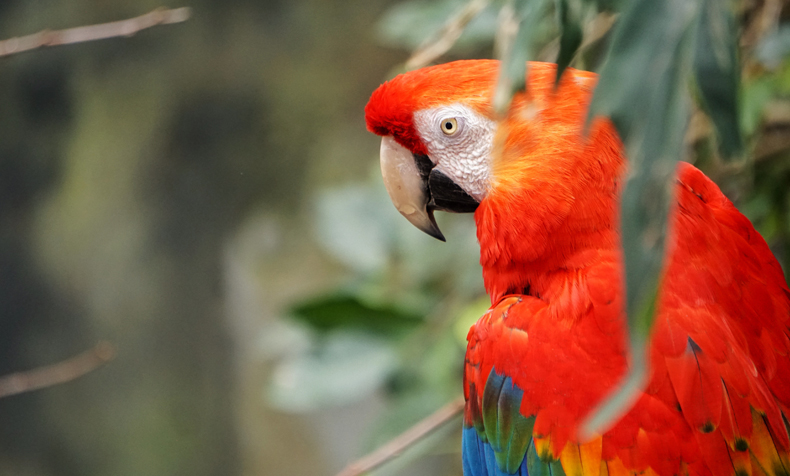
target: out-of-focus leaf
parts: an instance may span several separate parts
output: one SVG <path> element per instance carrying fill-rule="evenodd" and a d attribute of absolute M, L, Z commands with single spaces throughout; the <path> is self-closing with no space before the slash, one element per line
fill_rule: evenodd
<path fill-rule="evenodd" d="M 703 0 L 698 16 L 694 62 L 694 73 L 704 107 L 716 128 L 721 155 L 727 160 L 742 154 L 743 142 L 739 125 L 738 96 L 741 70 L 737 56 L 738 38 L 731 2 L 724 0 Z"/>
<path fill-rule="evenodd" d="M 426 235 L 408 222 L 393 208 L 376 166 L 375 175 L 368 184 L 355 184 L 322 191 L 316 201 L 316 233 L 319 244 L 337 260 L 361 275 L 379 275 L 395 267 L 404 275 L 404 285 L 422 290 L 432 280 L 446 281 L 449 288 L 455 284 L 480 289 L 481 282 L 479 260 L 479 248 L 476 240 L 474 224 L 471 215 L 444 214 L 438 217 L 441 226 L 452 246 L 436 241 L 425 240 Z M 382 283 L 391 288 L 392 282 Z"/>
<path fill-rule="evenodd" d="M 397 213 L 387 213 L 383 211 L 391 207 L 389 200 L 376 193 L 373 188 L 360 185 L 354 185 L 346 187 L 328 190 L 321 193 L 316 202 L 316 228 L 320 244 L 338 260 L 356 271 L 366 273 L 377 271 L 386 265 L 392 242 L 390 238 L 394 229 L 394 221 L 397 217 Z"/>
<path fill-rule="evenodd" d="M 688 35 L 692 20 L 698 9 L 698 1 L 674 0 L 634 0 L 627 11 L 622 14 L 616 25 L 610 50 L 601 74 L 589 113 L 590 118 L 600 115 L 610 117 L 624 142 L 638 146 L 643 136 L 647 134 L 656 135 L 655 131 L 649 131 L 647 122 L 662 118 L 657 114 L 662 107 L 660 100 L 666 93 L 665 87 L 657 88 L 667 82 L 667 74 L 676 60 L 681 40 Z M 642 154 L 633 154 L 640 149 L 628 150 L 631 163 L 642 158 Z"/>
<path fill-rule="evenodd" d="M 459 316 L 456 320 L 453 328 L 454 334 L 458 342 L 462 345 L 466 345 L 466 340 L 469 330 L 487 311 L 491 307 L 491 302 L 489 296 L 483 296 L 465 306 Z"/>
<path fill-rule="evenodd" d="M 397 3 L 386 11 L 378 25 L 378 35 L 383 44 L 414 50 L 422 45 L 440 31 L 451 16 L 464 5 L 464 0 L 423 1 L 416 0 Z M 456 43 L 456 48 L 461 49 L 478 46 L 486 43 L 490 44 L 493 40 L 497 19 L 496 10 L 490 6 L 479 13 L 466 25 L 462 34 Z"/>
<path fill-rule="evenodd" d="M 291 313 L 295 318 L 308 324 L 314 328 L 323 331 L 328 331 L 341 328 L 350 329 L 362 329 L 387 335 L 410 328 L 422 322 L 423 318 L 419 314 L 415 314 L 393 306 L 363 302 L 355 296 L 339 294 L 315 299 L 297 305 L 291 309 Z"/>
<path fill-rule="evenodd" d="M 508 2 L 503 8 L 500 14 L 500 29 L 505 31 L 499 38 L 500 43 L 499 47 L 501 63 L 498 81 L 494 94 L 493 105 L 498 113 L 503 114 L 507 109 L 514 94 L 525 89 L 526 75 L 526 62 L 535 58 L 536 44 L 540 30 L 540 24 L 544 19 L 544 11 L 548 5 L 548 0 L 514 0 Z M 515 27 L 516 32 L 509 31 Z"/>
<path fill-rule="evenodd" d="M 663 240 L 669 196 L 669 183 L 682 150 L 682 143 L 688 112 L 688 103 L 685 88 L 685 73 L 689 70 L 690 30 L 698 6 L 696 2 L 685 0 L 635 0 L 621 18 L 614 35 L 613 44 L 599 81 L 591 107 L 590 116 L 607 116 L 611 119 L 625 145 L 629 163 L 629 174 L 622 202 L 622 215 L 628 295 L 627 306 L 633 329 L 644 331 L 650 327 L 650 322 L 632 322 L 638 312 L 643 309 L 657 283 L 657 277 L 663 255 Z"/>
<path fill-rule="evenodd" d="M 419 289 L 428 289 L 432 284 L 436 284 L 446 290 L 455 290 L 461 295 L 471 295 L 482 290 L 482 279 L 479 261 L 479 245 L 476 238 L 475 227 L 472 215 L 445 214 L 437 219 L 449 243 L 442 243 L 435 240 L 426 242 L 424 233 L 417 231 L 406 219 L 401 219 L 398 231 L 396 252 L 405 278 L 410 285 Z M 439 289 L 433 289 L 434 294 Z"/>
<path fill-rule="evenodd" d="M 790 25 L 784 24 L 776 30 L 766 35 L 758 45 L 755 52 L 755 56 L 767 67 L 773 69 L 777 68 L 783 60 L 785 60 L 790 54 Z"/>
<path fill-rule="evenodd" d="M 757 130 L 762 120 L 765 107 L 771 100 L 774 95 L 774 86 L 770 80 L 761 78 L 753 81 L 744 83 L 742 101 L 740 115 L 740 124 L 743 132 L 749 136 L 753 135 Z"/>
<path fill-rule="evenodd" d="M 468 0 L 466 4 L 455 12 L 445 23 L 440 31 L 423 44 L 412 55 L 405 63 L 405 69 L 410 70 L 420 68 L 429 65 L 452 48 L 460 38 L 468 25 L 489 5 L 490 0 Z"/>
<path fill-rule="evenodd" d="M 770 197 L 766 194 L 759 194 L 744 203 L 739 204 L 738 208 L 750 221 L 754 223 L 764 219 L 773 210 L 773 205 L 770 200 Z M 764 237 L 765 234 L 761 232 Z"/>
<path fill-rule="evenodd" d="M 779 65 L 779 69 L 776 74 L 775 78 L 776 84 L 776 92 L 780 94 L 786 95 L 790 95 L 790 56 L 786 56 L 783 62 Z"/>
<path fill-rule="evenodd" d="M 556 83 L 558 83 L 565 69 L 569 66 L 571 61 L 582 43 L 583 37 L 583 32 L 581 27 L 578 9 L 573 9 L 570 0 L 555 0 L 555 8 L 557 16 L 557 21 L 560 28 L 560 48 L 556 62 L 557 64 L 557 70 Z"/>
<path fill-rule="evenodd" d="M 312 342 L 311 338 L 312 334 L 311 330 L 290 320 L 273 320 L 257 337 L 255 344 L 257 349 L 257 356 L 264 360 L 274 360 L 287 356 L 308 351 L 311 348 Z"/>
<path fill-rule="evenodd" d="M 586 3 L 595 5 L 599 11 L 609 11 L 613 12 L 622 11 L 624 4 L 629 0 L 584 0 Z"/>
<path fill-rule="evenodd" d="M 787 279 L 790 272 L 790 190 L 787 186 L 790 181 L 790 150 L 782 154 L 778 154 L 767 160 L 761 160 L 754 163 L 754 172 L 753 181 L 755 188 L 748 193 L 752 196 L 744 201 L 738 203 L 738 207 L 750 220 L 769 245 L 780 263 Z"/>
<path fill-rule="evenodd" d="M 267 388 L 267 396 L 270 403 L 281 410 L 296 412 L 305 412 L 329 405 L 337 405 L 351 402 L 370 394 L 381 386 L 391 374 L 397 363 L 397 356 L 389 343 L 383 339 L 365 333 L 335 332 L 317 341 L 314 348 L 309 352 L 300 353 L 283 360 L 277 365 Z"/>
<path fill-rule="evenodd" d="M 646 378 L 643 356 L 653 316 L 653 306 L 663 255 L 666 225 L 672 178 L 676 162 L 680 159 L 689 109 L 685 84 L 690 67 L 694 20 L 699 10 L 699 1 L 683 0 L 634 0 L 622 15 L 614 33 L 612 45 L 591 106 L 590 117 L 601 115 L 610 117 L 625 145 L 629 163 L 628 179 L 622 196 L 621 213 L 623 244 L 625 258 L 628 318 L 631 335 L 633 364 L 626 380 L 615 395 L 608 398 L 585 425 L 587 432 L 598 432 L 622 414 Z"/>
<path fill-rule="evenodd" d="M 461 386 L 461 378 L 464 359 L 463 358 L 466 348 L 466 342 L 459 343 L 451 332 L 443 332 L 433 340 L 419 363 L 421 376 L 437 394 L 446 401 L 451 399 L 458 393 Z"/>

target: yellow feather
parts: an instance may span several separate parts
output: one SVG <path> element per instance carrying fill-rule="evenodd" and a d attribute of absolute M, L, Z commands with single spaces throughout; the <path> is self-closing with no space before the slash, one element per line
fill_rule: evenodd
<path fill-rule="evenodd" d="M 609 476 L 631 476 L 634 472 L 627 469 L 622 462 L 619 457 L 615 457 L 615 458 L 607 462 L 608 472 Z"/>
<path fill-rule="evenodd" d="M 590 476 L 584 473 L 582 459 L 581 460 L 580 448 L 578 444 L 568 441 L 560 455 L 560 461 L 566 476 Z"/>
<path fill-rule="evenodd" d="M 580 445 L 580 450 L 582 465 L 586 472 L 585 476 L 601 476 L 602 442 L 602 437 L 598 437 L 584 444 Z"/>
<path fill-rule="evenodd" d="M 606 473 L 601 474 L 602 463 L 601 459 L 602 447 L 602 438 L 599 437 L 584 444 L 579 444 L 568 441 L 560 455 L 560 460 L 566 476 L 606 476 Z"/>
<path fill-rule="evenodd" d="M 750 446 L 751 453 L 757 461 L 761 468 L 761 471 L 770 475 L 775 475 L 783 474 L 776 470 L 783 467 L 783 462 L 778 453 L 763 416 L 756 411 L 752 409 L 753 423 L 753 428 Z M 785 461 L 787 457 L 785 454 Z"/>

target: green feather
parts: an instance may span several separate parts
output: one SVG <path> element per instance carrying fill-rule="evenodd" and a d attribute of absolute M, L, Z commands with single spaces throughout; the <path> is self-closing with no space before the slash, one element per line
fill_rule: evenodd
<path fill-rule="evenodd" d="M 499 398 L 505 381 L 504 377 L 496 373 L 493 367 L 486 382 L 483 394 L 482 403 L 482 413 L 486 436 L 490 445 L 497 455 L 502 450 L 501 437 L 498 432 Z"/>
<path fill-rule="evenodd" d="M 518 413 L 514 420 L 513 431 L 507 451 L 505 461 L 504 470 L 512 474 L 516 472 L 521 464 L 524 458 L 529 444 L 532 440 L 532 435 L 535 419 L 535 415 L 527 418 Z"/>
<path fill-rule="evenodd" d="M 535 417 L 524 417 L 519 410 L 523 394 L 521 390 L 513 384 L 512 379 L 499 374 L 493 368 L 487 380 L 483 394 L 481 410 L 486 439 L 493 450 L 500 470 L 512 474 L 518 470 L 525 456 L 531 440 Z"/>

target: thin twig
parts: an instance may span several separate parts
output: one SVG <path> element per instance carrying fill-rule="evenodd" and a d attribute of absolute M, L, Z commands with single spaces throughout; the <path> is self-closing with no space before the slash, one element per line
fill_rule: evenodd
<path fill-rule="evenodd" d="M 599 41 L 611 30 L 617 18 L 617 14 L 602 11 L 584 25 L 583 40 L 576 53 L 575 57 L 578 58 L 591 45 Z M 555 62 L 559 51 L 560 38 L 555 38 L 548 43 L 540 52 L 537 57 L 537 61 Z"/>
<path fill-rule="evenodd" d="M 775 30 L 778 26 L 782 9 L 783 0 L 765 0 L 759 9 L 754 15 L 749 23 L 743 27 L 743 32 L 740 40 L 741 46 L 750 49 L 756 47 L 760 40 L 769 32 Z"/>
<path fill-rule="evenodd" d="M 0 377 L 0 398 L 35 390 L 67 382 L 82 376 L 94 370 L 103 364 L 113 359 L 115 355 L 115 349 L 109 342 L 101 341 L 95 347 L 76 356 L 54 364 L 33 369 L 29 371 L 15 373 Z"/>
<path fill-rule="evenodd" d="M 337 476 L 359 476 L 380 466 L 399 455 L 408 448 L 460 414 L 464 406 L 464 398 L 458 398 L 416 424 L 406 431 L 371 453 L 345 467 Z"/>
<path fill-rule="evenodd" d="M 495 33 L 494 48 L 494 56 L 502 61 L 509 53 L 515 40 L 516 35 L 518 32 L 520 22 L 516 14 L 514 3 L 510 0 L 502 6 L 499 12 L 497 29 Z"/>
<path fill-rule="evenodd" d="M 134 18 L 112 22 L 52 31 L 47 29 L 35 34 L 12 38 L 0 41 L 0 57 L 12 55 L 40 48 L 78 43 L 125 36 L 132 36 L 140 31 L 156 26 L 184 22 L 191 16 L 191 9 L 187 7 L 168 9 L 160 7 L 146 14 Z"/>
<path fill-rule="evenodd" d="M 508 59 L 512 53 L 516 38 L 520 28 L 521 20 L 515 9 L 514 1 L 511 0 L 505 3 L 500 10 L 498 18 L 498 25 L 495 37 L 494 49 L 495 57 L 500 60 L 503 66 L 499 68 L 499 73 L 495 88 L 493 92 L 493 106 L 498 115 L 502 117 L 510 103 L 513 95 L 513 79 L 508 74 L 505 66 L 509 63 Z"/>
<path fill-rule="evenodd" d="M 590 21 L 584 26 L 584 39 L 579 49 L 582 50 L 588 47 L 592 44 L 600 40 L 610 31 L 618 17 L 618 15 L 610 12 L 600 12 Z"/>
<path fill-rule="evenodd" d="M 480 13 L 488 4 L 490 0 L 470 0 L 464 7 L 447 21 L 440 32 L 437 35 L 415 51 L 405 64 L 407 70 L 417 69 L 426 66 L 440 56 L 447 52 L 455 43 L 461 35 L 466 25 Z"/>

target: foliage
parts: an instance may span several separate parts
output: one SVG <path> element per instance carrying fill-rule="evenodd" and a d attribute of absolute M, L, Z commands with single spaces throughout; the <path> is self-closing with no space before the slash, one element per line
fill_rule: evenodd
<path fill-rule="evenodd" d="M 112 364 L 66 385 L 3 399 L 0 409 L 0 474 L 51 475 L 232 474 L 319 474 L 340 451 L 321 451 L 332 444 L 357 437 L 353 429 L 336 436 L 327 430 L 331 423 L 300 424 L 301 415 L 283 415 L 262 404 L 261 388 L 271 366 L 261 347 L 285 302 L 337 282 L 337 269 L 310 238 L 304 192 L 364 174 L 374 141 L 358 123 L 367 93 L 402 55 L 363 40 L 371 34 L 371 26 L 391 0 L 212 1 L 183 0 L 171 6 L 189 6 L 195 15 L 183 24 L 147 30 L 134 36 L 39 50 L 4 58 L 0 84 L 0 279 L 0 367 L 3 374 L 35 368 L 89 348 L 102 338 L 111 341 L 119 351 Z M 56 30 L 135 17 L 162 5 L 163 1 L 11 1 L 0 3 L 2 40 Z M 283 332 L 282 351 L 297 351 L 312 343 L 297 331 Z M 361 340 L 349 331 L 334 342 Z M 323 351 L 332 353 L 338 347 L 329 341 Z"/>
<path fill-rule="evenodd" d="M 722 0 L 554 0 L 503 0 L 491 2 L 469 26 L 446 60 L 489 49 L 494 41 L 503 65 L 495 102 L 501 109 L 524 84 L 524 60 L 549 60 L 567 66 L 596 70 L 602 74 L 590 114 L 610 117 L 622 136 L 629 157 L 630 171 L 624 194 L 622 215 L 629 311 L 635 362 L 627 389 L 638 389 L 646 377 L 641 362 L 653 312 L 653 304 L 663 253 L 663 240 L 675 161 L 691 160 L 712 176 L 754 222 L 787 269 L 790 252 L 790 104 L 790 26 L 780 23 L 778 12 L 771 13 L 769 2 L 738 2 Z M 374 333 L 390 307 L 407 308 L 426 316 L 424 323 L 385 336 L 402 356 L 396 368 L 389 369 L 387 392 L 396 400 L 409 395 L 436 392 L 445 396 L 460 388 L 459 375 L 463 338 L 458 331 L 452 345 L 443 343 L 442 333 L 468 325 L 486 309 L 478 288 L 470 287 L 474 266 L 457 273 L 458 261 L 475 254 L 468 240 L 473 233 L 467 222 L 452 222 L 457 228 L 444 247 L 400 228 L 405 223 L 390 207 L 371 198 L 365 207 L 353 204 L 353 193 L 376 189 L 377 185 L 352 185 L 319 199 L 323 231 L 318 236 L 329 252 L 354 271 L 344 298 L 368 303 L 371 295 L 379 300 L 377 305 L 364 307 Z M 378 30 L 383 42 L 411 50 L 436 38 L 445 19 L 465 5 L 461 0 L 410 1 L 397 4 L 384 15 Z M 592 425 L 598 428 L 610 421 L 632 394 L 624 392 L 615 399 Z M 332 319 L 339 329 L 357 325 L 361 314 L 353 318 L 337 315 Z M 311 302 L 312 310 L 337 305 L 329 299 Z M 412 256 L 431 257 L 409 270 Z M 340 239 L 333 234 L 355 229 L 362 232 Z M 416 322 L 399 315 L 391 325 Z M 406 358 L 418 348 L 419 362 Z M 426 407 L 404 418 L 413 421 Z M 357 238 L 374 235 L 369 244 Z M 605 19 L 618 15 L 613 27 Z M 442 356 L 431 350 L 441 346 Z M 343 214 L 355 209 L 352 218 Z"/>
<path fill-rule="evenodd" d="M 376 169 L 368 182 L 323 191 L 315 199 L 315 237 L 326 252 L 351 272 L 346 284 L 340 289 L 295 303 L 290 312 L 298 324 L 290 330 L 299 334 L 302 344 L 280 361 L 274 373 L 269 390 L 270 401 L 282 410 L 307 411 L 327 405 L 353 402 L 383 387 L 394 404 L 369 442 L 373 445 L 393 436 L 440 406 L 459 392 L 466 332 L 458 330 L 456 316 L 466 316 L 460 328 L 467 328 L 488 308 L 488 300 L 484 297 L 478 261 L 479 252 L 471 216 L 446 216 L 438 218 L 451 246 L 429 240 L 400 216 L 391 204 Z M 344 351 L 339 344 L 342 340 L 348 348 Z"/>

